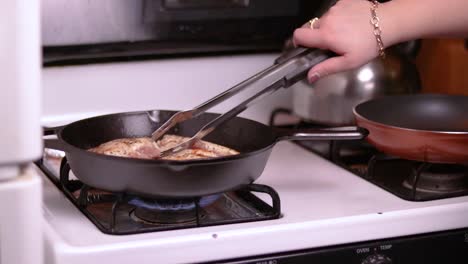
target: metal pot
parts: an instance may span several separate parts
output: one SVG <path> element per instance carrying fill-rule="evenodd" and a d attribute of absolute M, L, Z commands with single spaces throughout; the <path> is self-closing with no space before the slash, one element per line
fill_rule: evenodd
<path fill-rule="evenodd" d="M 299 82 L 293 87 L 293 112 L 298 116 L 308 121 L 330 125 L 352 125 L 356 123 L 353 114 L 353 108 L 360 103 L 365 101 L 387 95 L 406 94 L 418 93 L 421 89 L 421 85 L 418 71 L 411 59 L 415 57 L 419 46 L 419 42 L 413 41 L 404 43 L 387 50 L 387 57 L 384 59 L 377 58 L 362 66 L 353 70 L 334 74 L 323 78 L 312 84 L 310 84 L 305 80 Z"/>

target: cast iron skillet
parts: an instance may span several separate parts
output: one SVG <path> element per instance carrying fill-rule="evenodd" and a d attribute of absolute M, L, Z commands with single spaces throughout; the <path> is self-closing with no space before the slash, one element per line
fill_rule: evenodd
<path fill-rule="evenodd" d="M 388 154 L 411 160 L 440 163 L 455 163 L 468 164 L 468 97 L 445 95 L 421 95 L 389 96 L 362 103 L 355 107 L 354 112 L 359 127 L 332 128 L 327 130 L 279 132 L 259 122 L 237 117 L 220 127 L 204 139 L 240 151 L 240 155 L 208 160 L 178 161 L 152 160 L 143 160 L 102 155 L 85 151 L 87 149 L 116 138 L 148 136 L 160 125 L 176 112 L 158 111 L 123 113 L 95 117 L 74 122 L 55 131 L 59 139 L 45 141 L 45 147 L 64 150 L 73 172 L 83 182 L 89 186 L 111 191 L 132 193 L 152 197 L 197 197 L 232 190 L 253 182 L 261 175 L 274 145 L 281 140 L 328 140 L 361 139 L 369 135 L 366 139 L 380 150 Z M 185 136 L 193 135 L 202 126 L 218 114 L 204 114 L 196 118 L 180 124 L 169 133 Z"/>
<path fill-rule="evenodd" d="M 339 128 L 317 133 L 295 133 L 291 132 L 279 133 L 268 126 L 258 122 L 242 118 L 236 117 L 209 134 L 204 140 L 223 145 L 239 151 L 239 155 L 207 160 L 177 161 L 133 159 L 97 154 L 86 150 L 107 141 L 119 138 L 149 136 L 154 130 L 176 112 L 171 111 L 157 110 L 151 111 L 123 113 L 101 116 L 80 120 L 55 130 L 59 139 L 45 139 L 45 147 L 65 151 L 67 159 L 75 176 L 89 186 L 115 192 L 123 192 L 150 197 L 181 198 L 198 197 L 239 188 L 255 181 L 262 173 L 275 143 L 281 140 L 334 139 L 355 139 L 364 137 L 366 131 L 354 128 Z M 196 118 L 189 120 L 178 125 L 168 133 L 186 136 L 191 136 L 210 120 L 214 119 L 218 114 L 205 113 Z"/>

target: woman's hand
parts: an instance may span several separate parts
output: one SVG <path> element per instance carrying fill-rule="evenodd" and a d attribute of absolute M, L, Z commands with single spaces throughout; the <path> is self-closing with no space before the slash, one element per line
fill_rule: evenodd
<path fill-rule="evenodd" d="M 325 49 L 335 52 L 339 56 L 324 61 L 311 69 L 308 74 L 309 81 L 313 82 L 319 78 L 327 75 L 361 66 L 377 56 L 379 52 L 374 32 L 374 27 L 370 24 L 371 15 L 370 8 L 373 3 L 363 0 L 339 0 L 318 22 L 318 28 L 313 29 L 306 25 L 296 30 L 293 39 L 295 45 Z M 383 43 L 387 47 L 397 43 L 420 38 L 431 37 L 466 37 L 468 33 L 468 0 L 462 0 L 394 0 L 378 5 L 376 11 L 379 21 L 379 26 Z"/>
<path fill-rule="evenodd" d="M 310 28 L 309 22 L 301 28 L 295 30 L 293 38 L 294 44 L 298 46 L 311 47 L 330 50 L 338 54 L 338 56 L 327 60 L 313 67 L 308 73 L 308 78 L 309 82 L 313 82 L 327 75 L 334 73 L 351 69 L 362 65 L 374 58 L 379 54 L 375 37 L 373 33 L 373 27 L 370 22 L 371 15 L 370 11 L 371 3 L 367 1 L 351 0 L 340 0 L 333 6 L 318 20 L 315 28 Z"/>

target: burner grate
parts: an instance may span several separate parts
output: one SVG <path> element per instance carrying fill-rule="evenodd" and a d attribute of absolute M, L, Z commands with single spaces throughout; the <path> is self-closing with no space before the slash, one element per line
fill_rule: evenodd
<path fill-rule="evenodd" d="M 373 156 L 369 162 L 367 172 L 364 177 L 371 182 L 381 187 L 406 200 L 415 201 L 424 201 L 455 197 L 468 195 L 468 167 L 455 164 L 436 164 L 406 160 L 396 157 L 390 156 L 380 153 Z"/>
<path fill-rule="evenodd" d="M 257 184 L 250 184 L 238 190 L 202 197 L 196 197 L 182 200 L 178 199 L 171 204 L 168 199 L 158 199 L 154 197 L 141 197 L 126 193 L 117 193 L 100 190 L 88 186 L 77 180 L 70 179 L 71 170 L 65 156 L 61 162 L 59 180 L 53 174 L 40 160 L 37 164 L 74 205 L 103 233 L 115 235 L 122 235 L 162 231 L 178 229 L 230 224 L 277 219 L 281 217 L 280 198 L 276 191 L 269 186 Z M 271 199 L 271 206 L 252 193 L 266 193 Z"/>

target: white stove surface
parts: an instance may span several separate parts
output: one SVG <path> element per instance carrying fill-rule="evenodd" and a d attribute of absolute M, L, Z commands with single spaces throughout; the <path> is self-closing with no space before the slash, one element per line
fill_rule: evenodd
<path fill-rule="evenodd" d="M 282 217 L 276 220 L 187 229 L 121 236 L 107 235 L 98 230 L 84 215 L 67 200 L 48 179 L 44 179 L 44 201 L 46 249 L 46 263 L 101 263 L 108 261 L 115 263 L 188 263 L 219 260 L 348 243 L 468 227 L 468 196 L 425 202 L 409 202 L 401 199 L 315 155 L 290 142 L 281 142 L 276 145 L 263 174 L 257 182 L 271 186 L 279 193 L 281 199 Z"/>

